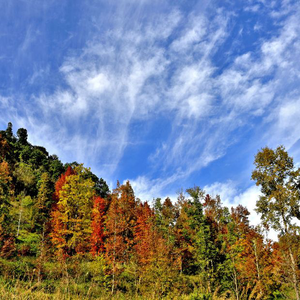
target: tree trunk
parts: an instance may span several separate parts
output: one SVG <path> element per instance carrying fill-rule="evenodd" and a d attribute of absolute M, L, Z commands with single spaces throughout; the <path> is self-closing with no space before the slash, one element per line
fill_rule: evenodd
<path fill-rule="evenodd" d="M 257 251 L 257 247 L 256 240 L 253 241 L 253 242 L 255 257 L 255 262 L 257 273 L 257 277 L 259 285 L 260 296 L 262 296 L 262 291 L 260 283 L 261 283 L 261 278 L 259 264 L 259 260 Z"/>
<path fill-rule="evenodd" d="M 232 257 L 231 260 L 233 264 L 233 274 L 234 284 L 235 288 L 236 300 L 240 300 L 239 297 L 238 285 L 237 274 L 234 264 L 234 260 Z"/>
<path fill-rule="evenodd" d="M 292 272 L 293 273 L 292 276 L 293 283 L 296 297 L 297 300 L 300 300 L 299 296 L 298 285 L 297 275 L 296 268 L 297 268 L 290 246 L 289 247 L 289 254 L 291 262 Z"/>
<path fill-rule="evenodd" d="M 20 211 L 18 223 L 17 232 L 17 238 L 19 235 L 20 227 L 22 215 L 22 209 L 21 207 Z"/>
<path fill-rule="evenodd" d="M 238 287 L 237 276 L 235 268 L 234 271 L 234 282 L 235 286 L 236 300 L 239 300 L 239 296 Z"/>
<path fill-rule="evenodd" d="M 300 300 L 298 288 L 297 270 L 297 266 L 295 261 L 293 255 L 291 247 L 290 232 L 289 228 L 288 227 L 287 222 L 283 214 L 282 213 L 282 217 L 284 225 L 285 235 L 287 236 L 288 240 L 288 249 L 291 263 L 292 271 L 292 279 L 296 297 L 297 300 Z"/>

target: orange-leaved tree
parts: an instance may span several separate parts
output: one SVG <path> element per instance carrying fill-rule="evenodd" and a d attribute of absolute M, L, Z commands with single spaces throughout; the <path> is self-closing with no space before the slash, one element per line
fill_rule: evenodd
<path fill-rule="evenodd" d="M 64 174 L 62 174 L 56 182 L 55 185 L 55 191 L 53 195 L 54 202 L 52 207 L 50 228 L 51 234 L 50 234 L 53 245 L 55 245 L 58 251 L 58 253 L 65 255 L 65 249 L 64 249 L 66 244 L 65 237 L 61 234 L 64 229 L 65 225 L 62 222 L 62 215 L 60 210 L 58 206 L 59 198 L 59 194 L 62 188 L 66 182 L 67 177 L 75 174 L 75 171 L 69 166 Z"/>
<path fill-rule="evenodd" d="M 141 202 L 137 209 L 137 218 L 136 225 L 134 230 L 135 252 L 139 265 L 142 266 L 149 264 L 154 251 L 154 242 L 155 244 L 154 237 L 155 239 L 154 232 L 155 231 L 154 224 L 154 212 L 150 207 L 146 201 L 143 205 Z"/>
<path fill-rule="evenodd" d="M 133 190 L 128 180 L 124 185 L 117 184 L 117 188 L 113 191 L 109 208 L 106 215 L 105 228 L 106 239 L 105 240 L 105 246 L 107 259 L 111 263 L 113 280 L 112 285 L 112 292 L 113 294 L 116 284 L 115 276 L 122 270 L 124 263 L 128 263 L 133 252 L 134 238 L 134 230 L 136 223 L 136 202 Z"/>

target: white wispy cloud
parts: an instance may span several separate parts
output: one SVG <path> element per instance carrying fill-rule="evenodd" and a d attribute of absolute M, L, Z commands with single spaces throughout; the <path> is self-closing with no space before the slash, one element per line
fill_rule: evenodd
<path fill-rule="evenodd" d="M 251 124 L 256 117 L 262 117 L 263 122 L 272 122 L 271 126 L 260 137 L 265 144 L 277 145 L 283 143 L 289 148 L 299 139 L 298 123 L 300 110 L 299 97 L 291 97 L 290 91 L 294 89 L 294 93 L 298 94 L 297 81 L 299 84 L 299 36 L 299 6 L 294 6 L 294 13 L 282 23 L 282 27 L 274 37 L 262 41 L 257 53 L 248 52 L 237 57 L 232 64 L 219 75 L 214 75 L 215 70 L 212 57 L 211 44 L 217 47 L 214 43 L 215 37 L 226 36 L 226 22 L 219 26 L 217 33 L 211 32 L 206 28 L 192 30 L 189 23 L 183 35 L 172 43 L 173 48 L 179 52 L 183 49 L 188 57 L 195 54 L 195 44 L 205 38 L 208 46 L 202 45 L 204 49 L 208 49 L 199 60 L 181 60 L 181 64 L 174 73 L 168 91 L 172 95 L 169 109 L 175 110 L 179 112 L 172 125 L 174 129 L 168 140 L 151 157 L 151 162 L 176 170 L 172 175 L 173 180 L 179 180 L 200 169 L 223 155 L 230 144 L 231 133 L 237 128 Z M 252 189 L 243 196 L 236 198 L 243 202 Z M 205 27 L 206 21 L 193 23 Z M 165 180 L 169 180 L 170 176 L 165 176 Z M 209 32 L 209 38 L 204 36 Z M 151 186 L 157 184 L 152 181 Z M 159 182 L 158 187 L 163 186 Z M 197 130 L 200 125 L 201 131 Z"/>
<path fill-rule="evenodd" d="M 261 6 L 278 21 L 278 30 L 270 37 L 255 42 L 259 45 L 251 52 L 242 53 L 231 61 L 223 51 L 224 43 L 230 39 L 230 27 L 236 15 L 216 8 L 213 15 L 207 10 L 186 14 L 176 8 L 153 16 L 143 22 L 128 18 L 122 19 L 118 13 L 115 21 L 109 29 L 103 30 L 100 22 L 96 19 L 92 21 L 96 31 L 83 49 L 65 57 L 58 74 L 64 81 L 52 91 L 42 91 L 31 96 L 30 101 L 24 99 L 0 98 L 1 108 L 5 108 L 5 114 L 0 121 L 12 120 L 16 127 L 27 127 L 33 143 L 45 145 L 51 152 L 56 152 L 65 160 L 76 160 L 84 162 L 96 172 L 111 181 L 128 144 L 133 143 L 130 125 L 137 120 L 146 127 L 153 122 L 153 116 L 166 119 L 170 124 L 170 132 L 162 143 L 147 157 L 153 168 L 136 178 L 131 178 L 139 193 L 148 199 L 147 195 L 161 194 L 170 185 L 185 178 L 223 156 L 228 148 L 235 142 L 234 133 L 236 129 L 264 124 L 269 128 L 257 138 L 274 143 L 285 141 L 289 147 L 298 140 L 299 72 L 300 12 L 299 5 L 287 3 L 289 10 L 289 17 L 277 16 L 268 3 L 263 1 L 258 4 L 249 0 L 249 6 L 245 9 L 255 14 Z M 229 62 L 223 70 L 216 62 L 216 56 L 220 56 Z M 21 50 L 31 42 L 30 27 Z M 122 1 L 122 7 L 127 3 L 134 6 L 135 1 Z M 145 138 L 141 134 L 134 137 L 141 141 Z M 237 192 L 232 190 L 232 196 L 237 197 Z M 240 196 L 238 201 L 243 201 L 245 197 Z M 139 8 L 143 7 L 143 3 L 139 3 Z M 224 194 L 230 194 L 228 189 Z"/>

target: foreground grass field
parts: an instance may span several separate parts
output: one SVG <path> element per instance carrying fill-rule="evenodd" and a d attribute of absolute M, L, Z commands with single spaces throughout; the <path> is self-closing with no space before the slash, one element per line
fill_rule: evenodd
<path fill-rule="evenodd" d="M 0 257 L 0 300 L 20 299 L 45 300 L 98 299 L 102 300 L 111 299 L 121 300 L 130 299 L 136 300 L 157 299 L 209 300 L 248 300 L 295 299 L 294 292 L 290 287 L 282 288 L 280 292 L 276 291 L 271 296 L 261 295 L 260 298 L 252 287 L 242 290 L 237 298 L 233 290 L 225 289 L 221 286 L 209 291 L 201 285 L 200 277 L 170 274 L 166 278 L 162 272 L 161 277 L 157 277 L 156 281 L 152 280 L 137 281 L 134 272 L 133 266 L 129 266 L 121 273 L 116 278 L 118 283 L 112 294 L 112 277 L 104 273 L 105 267 L 101 259 L 94 261 L 88 259 L 78 262 L 75 259 L 63 264 L 57 261 L 50 261 L 39 264 L 35 257 L 19 257 L 19 259 L 10 261 Z"/>
<path fill-rule="evenodd" d="M 157 297 L 154 292 L 153 295 L 149 295 L 144 296 L 140 295 L 132 295 L 127 293 L 117 292 L 113 295 L 95 284 L 77 284 L 72 280 L 68 282 L 65 280 L 57 281 L 51 286 L 46 282 L 25 282 L 17 279 L 5 281 L 4 277 L 0 277 L 0 300 L 10 300 L 14 299 L 27 300 L 85 300 L 93 299 L 106 300 L 111 299 L 122 300 L 129 299 L 136 300 L 157 299 L 174 300 L 178 299 L 187 300 L 236 300 L 237 298 L 230 292 L 224 293 L 224 296 L 217 295 L 217 292 L 210 294 L 204 294 L 198 291 L 195 291 L 188 295 L 182 295 L 170 294 L 164 297 Z M 275 295 L 269 299 L 287 299 L 291 300 L 296 298 L 293 296 L 293 292 L 291 290 L 284 295 Z M 258 299 L 257 297 L 253 298 L 243 297 L 239 299 Z M 263 300 L 267 298 L 259 298 Z"/>

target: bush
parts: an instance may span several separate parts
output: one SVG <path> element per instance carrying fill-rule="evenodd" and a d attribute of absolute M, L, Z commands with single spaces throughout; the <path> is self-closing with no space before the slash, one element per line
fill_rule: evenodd
<path fill-rule="evenodd" d="M 21 280 L 27 281 L 28 280 L 32 280 L 35 274 L 35 264 L 31 261 L 23 259 L 22 260 L 10 261 L 0 258 L 0 274 L 5 278 L 17 278 Z"/>

